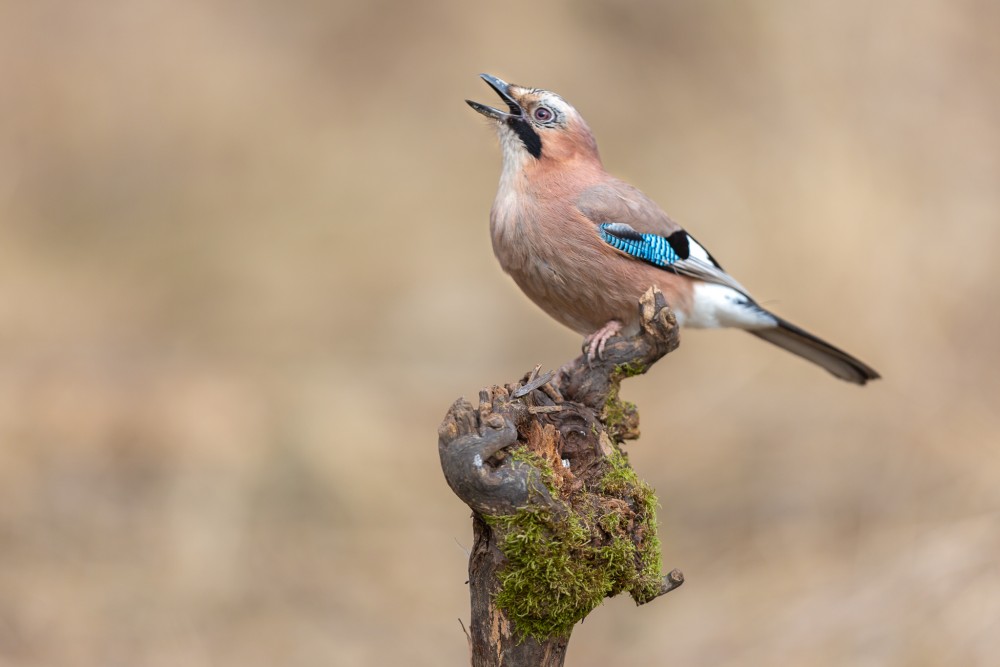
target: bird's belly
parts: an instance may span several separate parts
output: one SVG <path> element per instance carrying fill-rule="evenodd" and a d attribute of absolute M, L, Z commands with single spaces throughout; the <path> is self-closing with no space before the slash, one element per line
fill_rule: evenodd
<path fill-rule="evenodd" d="M 637 332 L 639 328 L 638 300 L 648 287 L 659 284 L 653 270 L 650 276 L 643 276 L 643 271 L 635 272 L 631 261 L 614 255 L 602 255 L 599 261 L 576 257 L 581 261 L 567 262 L 560 257 L 535 256 L 520 266 L 505 268 L 525 294 L 535 303 L 556 320 L 580 334 L 587 335 L 599 329 L 612 319 L 621 322 L 627 335 Z"/>
<path fill-rule="evenodd" d="M 586 335 L 598 329 L 611 319 L 618 319 L 619 312 L 618 304 L 614 298 L 608 298 L 610 293 L 599 276 L 582 276 L 571 270 L 563 270 L 542 259 L 536 259 L 525 266 L 509 272 L 522 291 L 535 303 L 556 320 L 577 332 Z"/>
<path fill-rule="evenodd" d="M 531 217 L 518 215 L 498 215 L 505 210 L 497 206 L 492 223 L 494 251 L 502 267 L 530 299 L 556 320 L 584 336 L 593 333 L 613 319 L 621 322 L 626 336 L 639 331 L 639 298 L 651 286 L 659 287 L 670 305 L 681 317 L 690 304 L 688 279 L 627 257 L 604 242 L 589 221 L 550 216 L 561 224 L 543 226 Z"/>

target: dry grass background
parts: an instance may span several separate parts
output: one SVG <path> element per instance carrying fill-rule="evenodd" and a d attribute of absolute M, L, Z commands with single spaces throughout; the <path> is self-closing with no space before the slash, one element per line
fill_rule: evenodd
<path fill-rule="evenodd" d="M 998 245 L 1000 241 L 1000 9 L 989 0 L 864 2 L 732 1 L 495 3 L 149 1 L 74 3 L 0 2 L 0 665 L 439 665 L 464 663 L 468 514 L 445 486 L 437 461 L 435 427 L 453 398 L 574 356 L 580 342 L 529 304 L 493 262 L 486 224 L 500 163 L 492 132 L 462 99 L 492 100 L 478 71 L 560 91 L 590 119 L 610 170 L 638 184 L 689 227 L 763 302 L 873 363 L 886 379 L 861 391 L 737 332 L 688 333 L 679 351 L 625 390 L 642 410 L 644 438 L 630 447 L 633 463 L 661 494 L 665 565 L 685 570 L 687 586 L 645 609 L 617 599 L 596 610 L 576 632 L 568 660 L 571 665 L 993 665 L 1000 650 L 1000 417 Z"/>

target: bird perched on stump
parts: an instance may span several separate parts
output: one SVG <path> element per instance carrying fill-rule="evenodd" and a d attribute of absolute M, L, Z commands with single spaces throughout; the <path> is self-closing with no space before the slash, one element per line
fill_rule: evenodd
<path fill-rule="evenodd" d="M 506 83 L 495 76 L 481 75 L 506 104 L 506 111 L 467 100 L 473 109 L 496 122 L 503 158 L 501 178 L 490 216 L 493 247 L 501 265 L 528 297 L 559 322 L 584 335 L 589 358 L 600 356 L 608 339 L 616 334 L 631 335 L 639 330 L 638 299 L 651 285 L 660 288 L 681 326 L 697 328 L 737 327 L 820 366 L 839 378 L 860 385 L 881 376 L 870 366 L 761 307 L 740 283 L 729 275 L 704 247 L 638 189 L 610 175 L 604 170 L 593 134 L 577 110 L 554 92 Z"/>

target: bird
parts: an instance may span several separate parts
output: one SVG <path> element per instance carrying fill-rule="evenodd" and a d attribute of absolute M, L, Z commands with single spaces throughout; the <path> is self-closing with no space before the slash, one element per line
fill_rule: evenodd
<path fill-rule="evenodd" d="M 871 366 L 762 307 L 697 240 L 639 189 L 609 174 L 604 168 L 594 135 L 581 114 L 557 93 L 514 84 L 488 74 L 479 75 L 506 104 L 506 111 L 467 99 L 467 104 L 495 124 L 503 157 L 499 184 L 489 217 L 493 250 L 502 268 L 534 303 L 562 324 L 584 336 L 584 348 L 590 361 L 601 357 L 610 337 L 634 335 L 640 328 L 637 301 L 652 285 L 660 289 L 682 328 L 738 328 L 816 364 L 842 380 L 862 385 L 881 376 Z"/>

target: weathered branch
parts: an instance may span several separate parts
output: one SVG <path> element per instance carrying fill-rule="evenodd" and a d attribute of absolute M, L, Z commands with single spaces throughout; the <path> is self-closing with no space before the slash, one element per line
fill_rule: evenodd
<path fill-rule="evenodd" d="M 651 288 L 640 300 L 642 328 L 637 336 L 609 340 L 601 358 L 589 363 L 584 354 L 555 372 L 540 375 L 537 367 L 518 383 L 481 390 L 478 407 L 460 398 L 450 409 L 439 430 L 439 450 L 444 476 L 455 493 L 473 510 L 475 542 L 470 556 L 469 577 L 472 606 L 470 633 L 473 666 L 562 666 L 572 627 L 604 598 L 628 591 L 639 605 L 675 589 L 684 579 L 677 569 L 662 577 L 652 489 L 636 477 L 619 447 L 624 440 L 638 438 L 638 414 L 634 406 L 618 399 L 620 383 L 626 377 L 642 373 L 679 344 L 676 322 L 659 291 Z"/>

